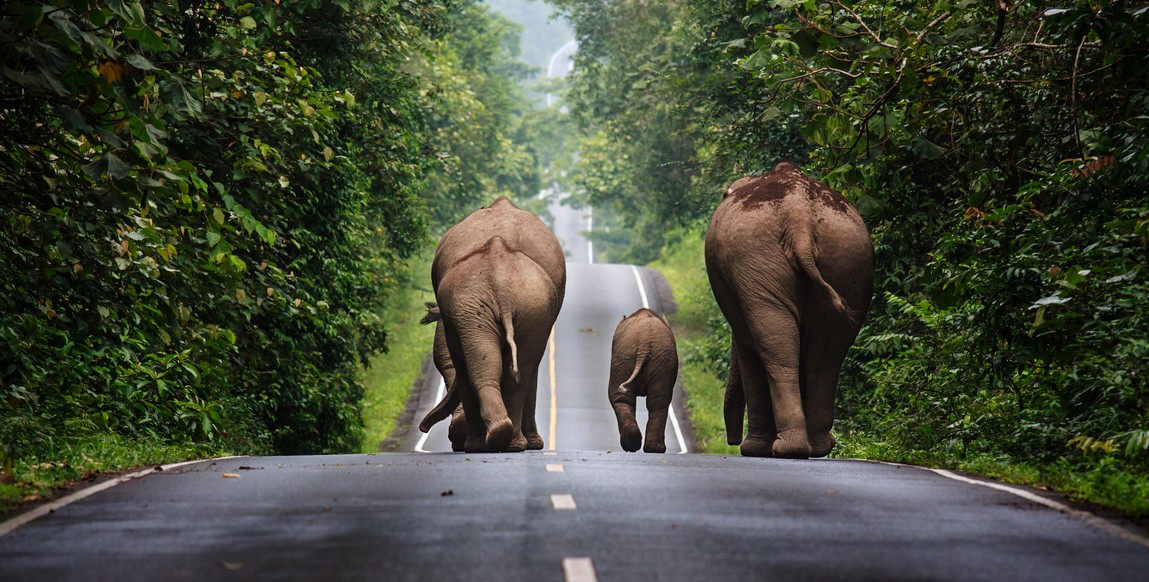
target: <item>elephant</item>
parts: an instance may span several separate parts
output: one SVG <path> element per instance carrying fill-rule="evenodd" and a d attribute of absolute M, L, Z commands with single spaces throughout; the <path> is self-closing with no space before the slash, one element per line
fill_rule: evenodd
<path fill-rule="evenodd" d="M 837 443 L 831 433 L 838 376 L 846 355 L 865 320 L 873 293 L 874 253 L 870 235 L 859 213 L 841 194 L 804 175 L 795 163 L 780 162 L 766 175 L 739 179 L 729 188 L 715 210 L 705 238 L 705 262 L 714 297 L 731 328 L 730 372 L 727 381 L 724 409 L 727 441 L 740 447 L 742 455 L 802 458 L 826 456 Z M 743 439 L 743 414 L 748 422 Z"/>
<path fill-rule="evenodd" d="M 538 217 L 516 207 L 508 198 L 500 197 L 489 206 L 477 211 L 449 229 L 441 239 L 432 264 L 432 283 L 438 303 L 438 316 L 442 319 L 436 332 L 436 365 L 442 373 L 448 363 L 456 378 L 455 384 L 448 383 L 448 395 L 421 421 L 420 428 L 425 432 L 448 415 L 452 415 L 452 447 L 457 451 L 461 440 L 463 450 L 489 450 L 487 446 L 479 443 L 471 431 L 461 431 L 468 425 L 466 419 L 479 410 L 478 406 L 468 406 L 467 390 L 475 389 L 472 374 L 454 391 L 454 386 L 469 368 L 487 368 L 492 355 L 475 346 L 462 347 L 466 341 L 480 341 L 471 326 L 497 328 L 505 322 L 493 318 L 498 312 L 492 311 L 484 321 L 463 312 L 448 312 L 442 298 L 444 284 L 460 266 L 469 263 L 473 266 L 478 255 L 493 255 L 490 244 L 497 238 L 505 252 L 498 256 L 517 257 L 507 262 L 516 264 L 519 272 L 542 276 L 551 286 L 554 315 L 543 318 L 525 317 L 523 321 L 513 320 L 516 326 L 532 344 L 526 354 L 538 353 L 538 358 L 519 360 L 509 357 L 512 364 L 522 364 L 522 378 L 506 377 L 503 383 L 508 394 L 522 392 L 525 399 L 521 411 L 515 410 L 515 443 L 510 450 L 517 450 L 519 433 L 526 438 L 526 449 L 541 449 L 544 445 L 535 420 L 538 364 L 565 294 L 566 276 L 565 256 L 557 239 Z M 482 291 L 496 295 L 500 306 L 513 304 L 523 290 L 513 281 L 488 281 Z M 460 358 L 465 352 L 478 359 L 470 367 Z M 509 345 L 523 345 L 521 340 L 508 333 Z M 493 268 L 502 264 L 487 256 L 487 267 Z M 446 351 L 440 348 L 438 337 L 441 328 Z M 451 414 L 460 403 L 464 406 L 461 413 Z M 460 289 L 448 289 L 448 293 L 460 294 Z M 524 266 L 528 262 L 538 269 L 529 269 Z"/>
<path fill-rule="evenodd" d="M 646 438 L 642 449 L 647 453 L 662 453 L 666 451 L 665 430 L 668 413 L 679 369 L 675 337 L 666 319 L 648 308 L 640 308 L 629 316 L 623 316 L 615 330 L 612 343 L 612 354 L 608 390 L 608 396 L 618 423 L 621 447 L 628 452 L 636 452 L 643 439 L 635 415 L 636 397 L 645 396 L 648 415 Z"/>
<path fill-rule="evenodd" d="M 449 389 L 454 385 L 456 372 L 447 347 L 446 337 L 440 312 L 437 304 L 433 302 L 426 302 L 427 314 L 419 323 L 423 325 L 436 324 L 433 344 L 432 359 L 443 380 L 445 386 Z M 458 452 L 463 451 L 466 434 L 466 421 L 462 407 L 460 403 L 451 414 L 451 419 L 448 436 L 453 451 Z"/>

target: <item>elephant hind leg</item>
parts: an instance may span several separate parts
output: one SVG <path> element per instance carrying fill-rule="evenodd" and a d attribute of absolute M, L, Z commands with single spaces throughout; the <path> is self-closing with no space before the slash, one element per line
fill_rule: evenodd
<path fill-rule="evenodd" d="M 628 390 L 623 390 L 612 382 L 610 401 L 616 417 L 620 438 L 620 444 L 625 452 L 635 452 L 642 446 L 642 435 L 635 416 L 636 396 Z"/>
<path fill-rule="evenodd" d="M 787 458 L 808 458 L 811 452 L 800 385 L 800 338 L 797 323 L 787 309 L 763 309 L 761 316 L 747 320 L 753 343 L 739 342 L 740 365 L 748 411 L 749 426 L 747 439 L 742 444 L 743 455 L 767 456 L 763 448 L 768 445 L 771 456 Z M 756 367 L 748 369 L 750 361 L 756 363 Z"/>
<path fill-rule="evenodd" d="M 666 426 L 674 383 L 674 378 L 665 378 L 651 384 L 648 389 L 646 400 L 646 404 L 648 412 L 648 419 L 646 427 L 646 437 L 643 449 L 645 453 L 666 453 L 665 434 Z"/>
<path fill-rule="evenodd" d="M 729 367 L 724 402 L 724 418 L 728 445 L 740 445 L 743 439 L 744 425 L 744 418 L 746 414 L 746 406 L 739 360 L 736 344 L 732 337 L 732 342 L 729 359 Z"/>

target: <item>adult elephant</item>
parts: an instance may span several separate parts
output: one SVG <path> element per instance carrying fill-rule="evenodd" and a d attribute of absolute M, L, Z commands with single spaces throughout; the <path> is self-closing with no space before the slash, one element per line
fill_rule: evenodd
<path fill-rule="evenodd" d="M 873 280 L 873 245 L 859 212 L 840 194 L 804 175 L 796 165 L 785 161 L 763 176 L 743 178 L 731 185 L 713 215 L 705 240 L 706 266 L 713 293 L 732 330 L 731 368 L 726 387 L 725 420 L 729 444 L 741 444 L 742 455 L 799 458 L 826 456 L 836 443 L 831 433 L 837 380 L 842 362 L 863 323 L 871 300 Z M 743 412 L 748 420 L 743 439 Z"/>
<path fill-rule="evenodd" d="M 557 239 L 546 225 L 534 214 L 518 208 L 507 197 L 500 197 L 490 205 L 477 211 L 449 229 L 441 239 L 432 264 L 432 284 L 439 302 L 437 315 L 442 318 L 436 333 L 436 364 L 441 370 L 448 369 L 455 374 L 456 382 L 448 382 L 447 396 L 421 422 L 420 429 L 426 432 L 436 423 L 450 415 L 461 402 L 464 412 L 454 414 L 450 431 L 453 449 L 459 450 L 465 427 L 476 409 L 467 410 L 466 399 L 455 387 L 459 377 L 470 369 L 464 359 L 459 330 L 468 335 L 470 326 L 498 327 L 504 323 L 493 318 L 493 311 L 485 321 L 478 321 L 461 312 L 452 312 L 443 306 L 444 282 L 457 267 L 473 258 L 496 237 L 509 252 L 535 264 L 552 285 L 555 318 L 565 297 L 566 272 L 565 257 Z M 527 334 L 529 345 L 528 356 L 538 351 L 538 360 L 525 359 L 521 361 L 521 378 L 505 377 L 508 392 L 524 392 L 520 422 L 515 428 L 525 439 L 527 449 L 541 449 L 544 445 L 535 420 L 538 367 L 554 318 L 516 322 L 516 329 Z M 509 300 L 522 292 L 515 285 L 491 284 L 489 292 L 496 293 L 504 300 Z M 471 357 L 489 361 L 494 356 L 471 348 Z M 486 450 L 469 437 L 470 445 L 462 444 L 463 450 Z M 511 355 L 508 351 L 496 359 L 505 360 Z M 466 389 L 474 386 L 468 375 Z"/>

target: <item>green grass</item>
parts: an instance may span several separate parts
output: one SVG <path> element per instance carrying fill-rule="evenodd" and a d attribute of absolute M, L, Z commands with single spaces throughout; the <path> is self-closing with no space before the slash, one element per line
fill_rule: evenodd
<path fill-rule="evenodd" d="M 227 456 L 228 451 L 201 445 L 178 445 L 164 444 L 143 438 L 133 439 L 106 432 L 93 430 L 81 435 L 57 440 L 53 447 L 36 458 L 21 459 L 15 463 L 13 473 L 15 483 L 0 483 L 0 512 L 6 512 L 25 502 L 33 502 L 50 497 L 55 489 L 105 473 L 115 473 L 145 466 L 153 466 L 197 458 Z"/>
<path fill-rule="evenodd" d="M 435 300 L 430 287 L 430 253 L 420 259 L 412 261 L 402 283 L 391 298 L 383 316 L 388 334 L 387 339 L 388 352 L 372 359 L 363 376 L 365 395 L 362 405 L 362 414 L 365 425 L 365 434 L 362 447 L 362 452 L 378 452 L 380 444 L 391 435 L 402 412 L 413 385 L 420 373 L 424 359 L 430 354 L 434 333 L 434 326 L 421 326 L 418 322 L 426 313 L 424 302 Z"/>

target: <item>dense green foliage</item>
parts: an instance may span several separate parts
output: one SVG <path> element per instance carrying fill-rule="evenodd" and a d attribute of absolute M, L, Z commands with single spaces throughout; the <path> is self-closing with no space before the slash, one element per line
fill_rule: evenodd
<path fill-rule="evenodd" d="M 888 456 L 939 461 L 977 456 L 1031 463 L 1050 471 L 1115 472 L 1143 481 L 1149 470 L 1149 392 L 1144 365 L 1148 361 L 1149 267 L 1149 140 L 1149 9 L 1144 2 L 978 3 L 959 1 L 902 4 L 877 2 L 665 0 L 644 3 L 554 0 L 572 17 L 583 51 L 572 91 L 572 109 L 589 135 L 573 184 L 591 202 L 636 211 L 626 220 L 642 229 L 644 247 L 632 247 L 631 257 L 645 261 L 664 239 L 649 225 L 704 223 L 725 182 L 790 157 L 856 202 L 873 233 L 878 254 L 878 292 L 869 320 L 843 372 L 839 429 L 849 438 L 881 443 Z M 710 348 L 698 354 L 724 375 L 724 331 L 718 322 Z"/>
<path fill-rule="evenodd" d="M 387 345 L 380 317 L 403 261 L 427 245 L 430 231 L 452 222 L 498 193 L 534 194 L 540 167 L 514 137 L 514 112 L 525 107 L 517 95 L 516 28 L 469 0 L 430 2 L 315 0 L 279 3 L 54 0 L 50 2 L 7 2 L 0 11 L 0 321 L 0 459 L 5 470 L 102 433 L 156 443 L 201 443 L 238 452 L 276 451 L 289 453 L 356 450 L 361 434 L 362 368 Z"/>

